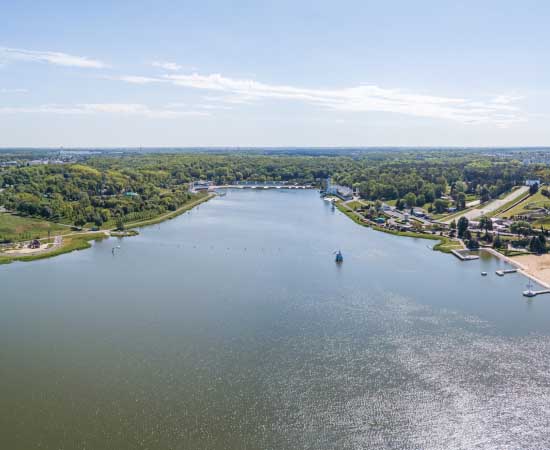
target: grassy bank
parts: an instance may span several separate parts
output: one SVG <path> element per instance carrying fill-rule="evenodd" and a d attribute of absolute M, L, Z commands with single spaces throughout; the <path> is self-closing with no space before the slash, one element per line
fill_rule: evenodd
<path fill-rule="evenodd" d="M 125 228 L 133 228 L 140 227 L 157 224 L 170 219 L 174 218 L 199 205 L 204 202 L 208 201 L 216 195 L 210 193 L 208 194 L 198 194 L 199 198 L 193 201 L 186 204 L 174 211 L 147 220 L 125 223 Z"/>
<path fill-rule="evenodd" d="M 399 236 L 423 239 L 436 240 L 441 241 L 433 247 L 433 249 L 441 252 L 448 253 L 455 249 L 461 249 L 462 247 L 460 243 L 443 236 L 432 234 L 427 234 L 415 232 L 392 230 L 363 221 L 357 214 L 351 211 L 339 202 L 335 202 L 336 206 L 339 210 L 356 223 L 362 226 L 369 227 L 377 231 Z"/>
<path fill-rule="evenodd" d="M 91 247 L 90 242 L 94 240 L 100 240 L 108 237 L 103 231 L 78 234 L 72 234 L 64 236 L 62 244 L 57 248 L 33 255 L 29 255 L 13 256 L 0 253 L 0 264 L 5 264 L 17 261 L 27 262 L 41 259 L 50 258 L 62 254 Z M 179 215 L 212 198 L 215 194 L 204 194 L 199 198 L 174 211 L 149 220 L 142 221 L 125 224 L 128 227 L 140 227 L 155 224 L 170 219 Z M 133 236 L 139 234 L 136 230 L 129 230 L 121 233 L 113 232 L 112 236 Z"/>
<path fill-rule="evenodd" d="M 52 235 L 71 232 L 70 227 L 65 227 L 61 225 L 43 220 L 29 217 L 11 214 L 7 213 L 0 213 L 0 240 L 4 240 L 17 241 L 48 237 L 48 233 Z"/>
<path fill-rule="evenodd" d="M 515 214 L 514 210 L 519 209 L 519 210 L 523 209 L 524 202 L 532 196 L 528 193 L 530 192 L 525 192 L 525 193 L 501 206 L 501 207 L 487 215 L 489 217 L 504 217 L 504 213 L 508 217 Z"/>
<path fill-rule="evenodd" d="M 7 264 L 16 261 L 28 262 L 52 257 L 78 250 L 86 249 L 91 247 L 90 241 L 103 239 L 107 237 L 103 232 L 97 232 L 95 233 L 87 233 L 79 235 L 70 235 L 63 238 L 63 242 L 59 247 L 40 253 L 32 255 L 13 256 L 0 253 L 0 264 Z"/>

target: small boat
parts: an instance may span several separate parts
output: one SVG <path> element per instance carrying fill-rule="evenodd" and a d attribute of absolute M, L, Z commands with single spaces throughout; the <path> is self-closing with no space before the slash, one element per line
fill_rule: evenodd
<path fill-rule="evenodd" d="M 482 273 L 481 271 L 481 276 L 487 276 L 487 272 L 483 271 Z"/>
<path fill-rule="evenodd" d="M 336 253 L 335 263 L 342 263 L 343 261 L 343 256 L 340 250 Z"/>

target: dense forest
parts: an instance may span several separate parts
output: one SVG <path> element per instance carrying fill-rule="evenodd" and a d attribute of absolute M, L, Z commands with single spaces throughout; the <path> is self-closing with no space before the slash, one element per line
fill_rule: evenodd
<path fill-rule="evenodd" d="M 541 166 L 524 164 L 514 159 L 504 159 L 471 152 L 427 151 L 402 152 L 379 151 L 355 155 L 280 155 L 209 153 L 95 155 L 78 161 L 61 164 L 22 165 L 0 169 L 0 205 L 18 213 L 76 225 L 93 224 L 97 226 L 118 221 L 123 222 L 152 217 L 167 211 L 173 211 L 193 198 L 187 189 L 190 181 L 202 179 L 221 184 L 237 181 L 281 181 L 321 185 L 329 174 L 338 183 L 354 187 L 363 198 L 371 200 L 393 200 L 420 205 L 431 204 L 436 209 L 443 209 L 448 203 L 441 195 L 455 199 L 459 208 L 464 207 L 466 196 L 475 196 L 483 201 L 494 198 L 530 177 L 548 178 L 547 168 Z"/>

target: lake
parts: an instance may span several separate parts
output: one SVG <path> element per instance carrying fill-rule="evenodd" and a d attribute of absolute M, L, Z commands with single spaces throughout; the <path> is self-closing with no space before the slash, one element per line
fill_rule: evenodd
<path fill-rule="evenodd" d="M 46 260 L 0 266 L 0 398 L 0 449 L 65 449 L 236 449 L 509 449 L 550 447 L 550 296 L 527 300 L 520 295 L 528 281 L 518 273 L 497 278 L 494 271 L 507 265 L 492 257 L 466 262 L 430 249 L 436 241 L 397 237 L 358 226 L 311 191 L 248 191 L 230 192 L 170 221 L 141 229 L 138 237 L 98 241 L 89 249 Z M 333 252 L 342 249 L 344 264 L 336 266 Z"/>

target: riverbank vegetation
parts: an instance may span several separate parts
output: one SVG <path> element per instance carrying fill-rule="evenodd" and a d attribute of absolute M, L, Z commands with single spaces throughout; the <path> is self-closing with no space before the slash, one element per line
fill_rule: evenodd
<path fill-rule="evenodd" d="M 18 216 L 8 216 L 13 223 L 0 229 L 0 238 L 4 235 L 8 240 L 41 237 L 53 232 L 60 234 L 71 229 L 97 230 L 133 227 L 165 220 L 202 201 L 205 195 L 189 191 L 189 182 L 207 180 L 219 185 L 241 182 L 282 182 L 290 184 L 310 184 L 322 188 L 328 175 L 336 183 L 352 187 L 363 202 L 394 205 L 398 211 L 412 213 L 414 208 L 419 208 L 437 219 L 446 215 L 468 210 L 469 201 L 487 202 L 521 184 L 529 177 L 537 177 L 545 181 L 550 179 L 550 171 L 544 165 L 525 164 L 517 159 L 483 151 L 391 150 L 349 151 L 256 153 L 236 152 L 159 153 L 149 152 L 100 152 L 83 156 L 65 157 L 54 164 L 44 163 L 46 155 L 37 166 L 26 160 L 0 167 L 0 206 Z M 21 229 L 15 221 L 28 221 L 28 229 Z M 354 202 L 349 207 L 361 209 L 362 203 Z M 421 223 L 412 217 L 410 223 L 413 227 Z"/>

